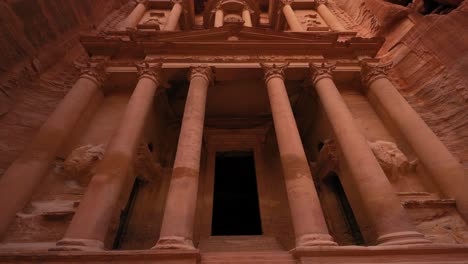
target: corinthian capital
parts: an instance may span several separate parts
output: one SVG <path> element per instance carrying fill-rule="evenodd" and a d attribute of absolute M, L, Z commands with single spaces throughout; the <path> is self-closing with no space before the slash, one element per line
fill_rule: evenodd
<path fill-rule="evenodd" d="M 313 84 L 316 85 L 316 83 L 322 79 L 327 78 L 332 79 L 333 70 L 336 68 L 336 64 L 325 62 L 321 62 L 323 63 L 311 63 L 309 64 L 311 76 L 310 77 Z"/>
<path fill-rule="evenodd" d="M 375 81 L 382 78 L 387 78 L 387 74 L 388 70 L 392 68 L 392 63 L 383 64 L 379 63 L 376 63 L 362 62 L 361 67 L 361 73 L 362 83 L 367 87 L 368 87 Z"/>
<path fill-rule="evenodd" d="M 90 80 L 94 82 L 97 86 L 101 86 L 104 82 L 108 75 L 107 71 L 106 73 L 107 60 L 102 60 L 98 61 L 92 61 L 94 62 L 88 61 L 84 64 L 76 62 L 75 61 L 74 65 L 80 72 L 80 78 L 85 78 Z"/>
<path fill-rule="evenodd" d="M 294 1 L 295 0 L 280 0 L 280 5 L 281 7 L 287 5 L 291 5 Z"/>
<path fill-rule="evenodd" d="M 213 82 L 214 78 L 214 72 L 212 68 L 206 65 L 198 65 L 190 68 L 189 75 L 189 80 L 191 81 L 193 78 L 198 77 L 204 78 L 206 81 L 210 83 Z"/>
<path fill-rule="evenodd" d="M 146 6 L 147 8 L 149 1 L 150 0 L 136 0 L 134 1 L 138 4 L 142 4 Z"/>
<path fill-rule="evenodd" d="M 285 63 L 277 65 L 278 64 L 268 64 L 260 63 L 260 64 L 264 71 L 264 77 L 266 84 L 272 78 L 281 78 L 283 81 L 285 78 L 284 70 L 288 67 L 289 63 Z"/>
<path fill-rule="evenodd" d="M 162 70 L 162 65 L 161 63 L 151 64 L 145 61 L 136 64 L 137 71 L 138 73 L 139 79 L 146 78 L 153 80 L 153 81 L 159 85 L 163 83 L 162 79 L 162 75 L 161 68 Z"/>

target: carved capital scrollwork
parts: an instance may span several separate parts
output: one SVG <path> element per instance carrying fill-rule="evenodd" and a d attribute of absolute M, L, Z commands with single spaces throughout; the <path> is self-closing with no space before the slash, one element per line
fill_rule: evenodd
<path fill-rule="evenodd" d="M 387 78 L 387 74 L 388 70 L 392 68 L 392 63 L 380 64 L 382 63 L 376 63 L 362 62 L 361 65 L 361 73 L 362 83 L 367 87 L 368 87 L 375 81 L 382 78 Z"/>
<path fill-rule="evenodd" d="M 280 1 L 283 6 L 286 5 L 290 5 L 295 1 L 293 0 L 282 0 Z"/>
<path fill-rule="evenodd" d="M 336 67 L 336 64 L 325 62 L 321 62 L 323 63 L 311 63 L 309 64 L 311 77 L 310 75 L 310 77 L 313 84 L 315 86 L 317 82 L 325 78 L 333 79 L 332 78 L 333 71 Z"/>
<path fill-rule="evenodd" d="M 107 60 L 99 60 L 97 61 L 87 61 L 86 63 L 82 64 L 83 63 L 74 62 L 74 66 L 79 70 L 80 70 L 80 78 L 84 78 L 93 81 L 97 86 L 101 86 L 104 82 L 108 75 L 107 71 L 106 73 Z"/>
<path fill-rule="evenodd" d="M 268 64 L 260 63 L 260 64 L 264 71 L 264 78 L 266 83 L 268 83 L 270 79 L 275 78 L 281 78 L 283 81 L 285 78 L 284 70 L 289 66 L 289 63 L 277 64 Z"/>
<path fill-rule="evenodd" d="M 162 63 L 150 64 L 144 60 L 143 62 L 135 64 L 138 72 L 139 79 L 146 78 L 153 80 L 158 85 L 162 84 L 163 83 L 161 70 L 162 68 Z"/>
<path fill-rule="evenodd" d="M 196 66 L 192 66 L 190 69 L 188 78 L 189 78 L 190 82 L 193 78 L 198 77 L 204 78 L 207 82 L 212 83 L 214 79 L 214 70 L 210 67 L 206 65 L 198 65 Z"/>

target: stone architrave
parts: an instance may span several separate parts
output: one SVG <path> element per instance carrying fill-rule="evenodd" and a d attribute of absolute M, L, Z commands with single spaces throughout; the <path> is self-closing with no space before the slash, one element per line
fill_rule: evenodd
<path fill-rule="evenodd" d="M 62 145 L 66 142 L 80 118 L 86 110 L 91 100 L 102 92 L 99 88 L 101 87 L 106 77 L 105 66 L 105 62 L 98 62 L 80 66 L 81 70 L 81 75 L 74 85 L 40 129 L 31 142 L 18 158 L 13 162 L 0 179 L 0 206 L 1 210 L 0 219 L 0 236 L 3 235 L 14 218 L 16 213 L 22 209 L 29 201 L 34 191 L 44 178 Z"/>
<path fill-rule="evenodd" d="M 402 136 L 415 153 L 420 163 L 432 177 L 437 184 L 444 195 L 457 201 L 456 205 L 459 211 L 465 219 L 468 219 L 468 193 L 466 189 L 467 178 L 466 173 L 463 167 L 434 133 L 419 115 L 409 104 L 398 91 L 388 78 L 387 73 L 391 66 L 390 64 L 371 63 L 363 62 L 362 67 L 362 81 L 366 89 L 367 96 L 372 105 L 377 109 L 382 109 L 394 127 L 400 131 Z"/>
<path fill-rule="evenodd" d="M 272 112 L 275 130 L 278 143 L 283 170 L 291 215 L 296 241 L 296 248 L 319 246 L 332 246 L 336 245 L 329 233 L 311 174 L 308 162 L 303 147 L 284 82 L 285 77 L 284 70 L 288 64 L 278 65 L 275 64 L 271 65 L 262 64 L 265 74 L 265 79 Z"/>
<path fill-rule="evenodd" d="M 96 171 L 92 178 L 76 212 L 67 230 L 63 239 L 57 242 L 57 247 L 50 250 L 88 250 L 92 251 L 104 249 L 104 242 L 110 222 L 125 183 L 137 149 L 148 115 L 152 108 L 157 89 L 161 82 L 161 64 L 151 65 L 145 62 L 137 65 L 139 80 L 129 101 L 119 126 L 111 138 L 103 158 L 96 166 Z"/>
<path fill-rule="evenodd" d="M 349 171 L 350 177 L 359 199 L 354 199 L 362 202 L 351 207 L 356 210 L 363 210 L 373 226 L 378 236 L 377 241 L 378 245 L 401 245 L 430 243 L 415 228 L 410 222 L 402 206 L 391 185 L 369 146 L 366 139 L 357 126 L 352 115 L 334 83 L 332 75 L 335 65 L 326 63 L 310 63 L 311 79 L 325 113 L 330 123 L 343 158 L 342 159 Z"/>
<path fill-rule="evenodd" d="M 194 249 L 193 240 L 193 232 L 195 219 L 197 195 L 198 188 L 201 152 L 205 115 L 206 100 L 208 88 L 213 79 L 213 73 L 211 68 L 203 65 L 190 68 L 190 85 L 187 97 L 178 144 L 171 181 L 166 202 L 165 210 L 159 240 L 153 249 Z"/>

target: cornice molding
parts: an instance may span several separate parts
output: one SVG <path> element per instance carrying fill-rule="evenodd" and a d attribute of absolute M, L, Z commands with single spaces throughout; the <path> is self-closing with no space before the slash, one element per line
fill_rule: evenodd
<path fill-rule="evenodd" d="M 368 88 L 375 81 L 379 79 L 386 78 L 388 78 L 388 70 L 392 69 L 392 62 L 383 64 L 381 63 L 372 63 L 363 61 L 362 63 L 361 61 L 361 77 L 363 85 Z"/>

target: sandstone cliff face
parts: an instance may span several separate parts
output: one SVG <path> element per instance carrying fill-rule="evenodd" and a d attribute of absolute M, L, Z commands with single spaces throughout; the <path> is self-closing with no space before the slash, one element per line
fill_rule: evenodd
<path fill-rule="evenodd" d="M 358 30 L 360 35 L 369 37 L 374 36 L 381 36 L 386 38 L 386 42 L 380 52 L 380 57 L 385 61 L 393 62 L 392 79 L 405 97 L 456 157 L 468 168 L 468 106 L 468 46 L 466 37 L 468 32 L 468 4 L 465 0 L 458 8 L 446 15 L 430 15 L 424 16 L 415 12 L 408 8 L 379 0 L 335 0 L 336 5 L 351 16 L 355 25 L 353 29 Z"/>
<path fill-rule="evenodd" d="M 108 24 L 120 19 L 119 14 L 127 10 L 119 12 L 119 8 L 125 8 L 127 1 L 115 0 L 84 0 L 76 1 L 54 0 L 7 0 L 0 2 L 0 147 L 0 175 L 4 171 L 29 141 L 32 136 L 73 84 L 78 73 L 71 63 L 75 60 L 82 60 L 87 58 L 78 41 L 78 35 L 81 30 L 94 30 L 99 23 Z"/>

